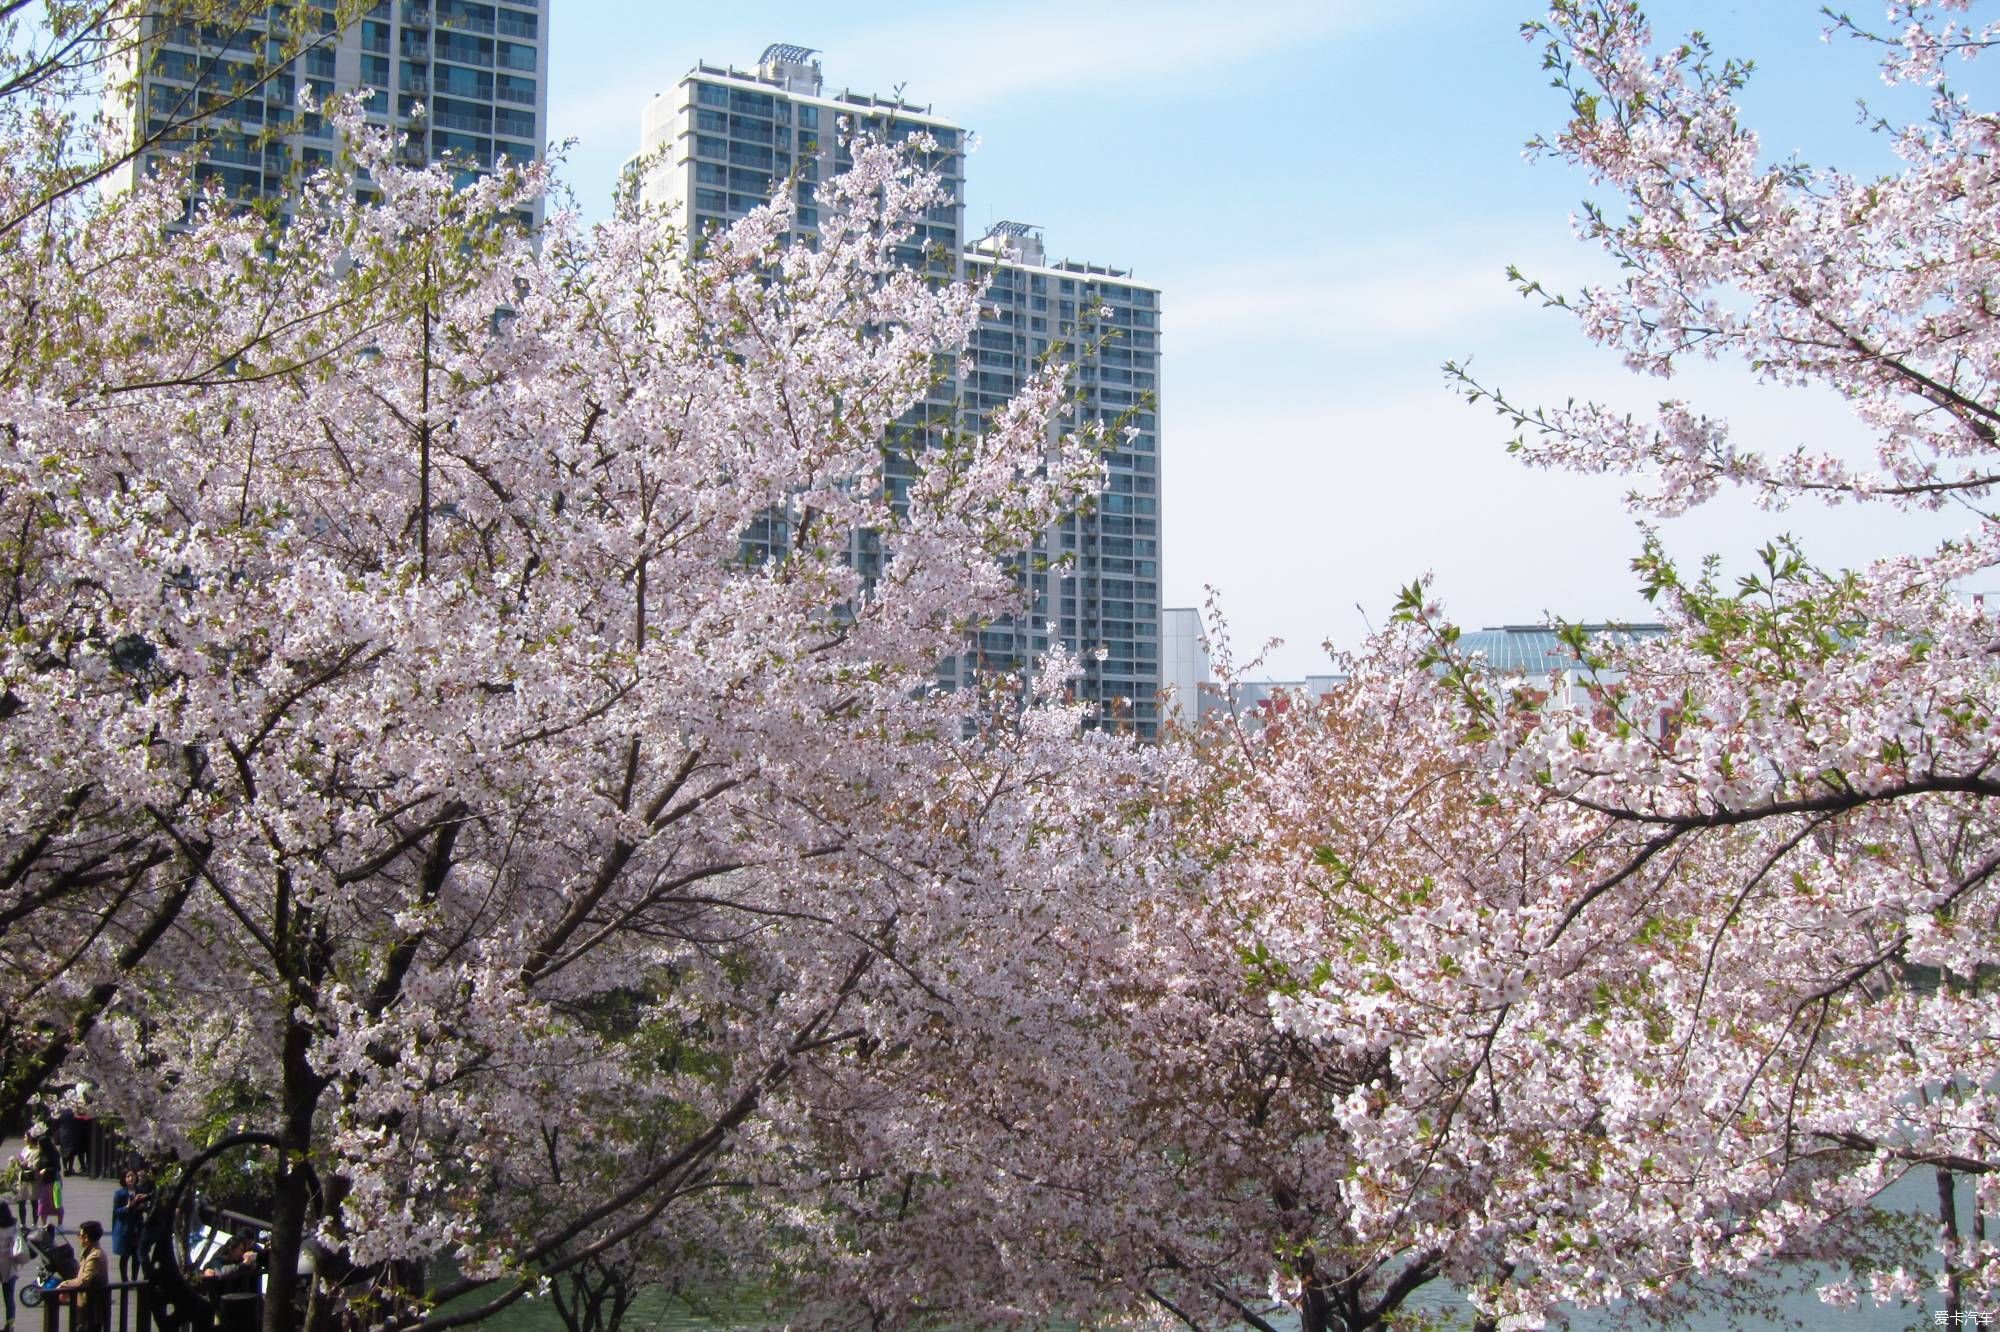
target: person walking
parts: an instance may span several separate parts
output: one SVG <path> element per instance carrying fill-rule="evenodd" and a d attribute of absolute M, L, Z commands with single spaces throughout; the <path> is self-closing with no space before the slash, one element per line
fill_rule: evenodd
<path fill-rule="evenodd" d="M 81 1175 L 84 1171 L 84 1133 L 74 1107 L 66 1100 L 59 1105 L 54 1122 L 54 1137 L 60 1156 L 65 1175 Z"/>
<path fill-rule="evenodd" d="M 18 1262 L 16 1248 L 20 1241 L 19 1224 L 10 1204 L 5 1198 L 0 1198 L 0 1299 L 4 1299 L 4 1332 L 14 1332 L 15 1306 L 15 1291 Z"/>
<path fill-rule="evenodd" d="M 57 1290 L 70 1292 L 76 1311 L 71 1327 L 96 1332 L 102 1332 L 109 1327 L 109 1269 L 101 1242 L 103 1234 L 102 1224 L 93 1218 L 82 1222 L 76 1230 L 83 1246 L 77 1276 L 58 1283 Z"/>
<path fill-rule="evenodd" d="M 37 1124 L 30 1128 L 28 1135 L 32 1149 L 30 1170 L 35 1212 L 34 1220 L 38 1224 L 54 1223 L 60 1226 L 63 1219 L 61 1190 L 62 1182 L 62 1166 L 60 1153 L 45 1124 Z"/>
<path fill-rule="evenodd" d="M 77 1090 L 77 1101 L 72 1108 L 68 1134 L 61 1143 L 66 1174 L 94 1178 L 99 1176 L 96 1146 L 97 1128 L 96 1118 L 87 1096 L 88 1084 L 82 1084 Z"/>

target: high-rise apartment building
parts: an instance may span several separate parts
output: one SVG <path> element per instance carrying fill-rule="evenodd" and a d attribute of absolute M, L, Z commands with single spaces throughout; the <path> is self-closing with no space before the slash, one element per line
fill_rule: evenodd
<path fill-rule="evenodd" d="M 627 166 L 642 203 L 669 208 L 691 243 L 769 202 L 775 191 L 796 177 L 796 233 L 809 234 L 817 227 L 816 182 L 851 165 L 840 126 L 861 127 L 896 141 L 927 133 L 938 146 L 929 160 L 948 194 L 904 247 L 903 261 L 955 280 L 962 272 L 964 129 L 898 98 L 825 91 L 820 65 L 809 48 L 774 43 L 751 71 L 700 63 L 670 91 L 656 95 L 642 112 L 641 153 Z M 946 427 L 956 411 L 953 387 L 941 379 L 939 386 L 898 427 L 916 436 Z M 788 514 L 775 510 L 744 536 L 744 557 L 756 560 L 784 547 Z M 864 573 L 874 574 L 881 554 L 873 534 L 860 534 L 850 556 Z M 914 472 L 900 450 L 885 457 L 886 477 L 893 488 L 914 480 Z"/>
<path fill-rule="evenodd" d="M 1005 221 L 967 249 L 967 278 L 986 285 L 985 311 L 970 350 L 971 376 L 963 386 L 965 403 L 982 419 L 1009 400 L 1036 366 L 1049 358 L 1069 364 L 1077 421 L 1104 423 L 1116 446 L 1107 456 L 1106 488 L 1089 510 L 1068 515 L 1040 540 L 1024 562 L 1032 603 L 1026 621 L 993 625 L 980 635 L 978 657 L 985 664 L 1024 670 L 1057 640 L 1080 656 L 1080 695 L 1097 705 L 1105 722 L 1153 738 L 1160 722 L 1160 488 L 1158 417 L 1160 292 L 1123 269 L 1047 257 L 1039 228 Z"/>
<path fill-rule="evenodd" d="M 128 113 L 168 139 L 136 160 L 129 171 L 148 172 L 164 157 L 194 151 L 196 178 L 244 201 L 283 197 L 295 176 L 330 162 L 336 146 L 322 115 L 299 109 L 300 91 L 309 89 L 317 105 L 334 92 L 366 92 L 369 122 L 406 136 L 406 162 L 450 161 L 471 173 L 540 158 L 546 140 L 548 0 L 383 0 L 343 32 L 328 9 L 273 5 L 265 19 L 225 28 L 214 24 L 171 24 L 149 15 L 144 68 Z M 280 28 L 301 14 L 319 29 L 302 54 L 265 78 L 284 50 Z"/>
<path fill-rule="evenodd" d="M 1084 667 L 1081 695 L 1098 704 L 1105 723 L 1152 737 L 1158 729 L 1160 569 L 1158 432 L 1159 290 L 1118 269 L 1046 257 L 1038 229 L 1008 223 L 968 245 L 964 220 L 964 128 L 900 97 L 827 91 L 816 51 L 773 44 L 750 71 L 701 63 L 644 109 L 633 183 L 643 202 L 670 207 L 693 244 L 708 230 L 746 215 L 796 176 L 798 230 L 809 233 L 817 223 L 812 194 L 817 182 L 846 164 L 840 124 L 898 141 L 926 133 L 938 144 L 932 161 L 949 193 L 909 243 L 906 260 L 941 275 L 989 284 L 985 312 L 969 353 L 971 377 L 947 379 L 906 424 L 907 428 L 975 427 L 1010 397 L 1043 356 L 1072 362 L 1079 420 L 1099 420 L 1133 428 L 1110 456 L 1107 491 L 1090 510 L 1065 519 L 1020 560 L 1031 609 L 1022 619 L 988 627 L 965 657 L 942 665 L 940 675 L 954 684 L 981 670 L 1025 670 L 1056 641 L 1067 643 Z M 784 516 L 773 514 L 770 530 L 748 534 L 749 550 L 773 547 Z M 855 554 L 865 567 L 874 554 L 863 548 Z"/>
<path fill-rule="evenodd" d="M 920 233 L 911 238 L 907 259 L 955 275 L 963 242 L 964 128 L 899 98 L 826 90 L 820 65 L 809 48 L 774 43 L 751 71 L 700 63 L 671 90 L 655 96 L 642 113 L 641 153 L 633 161 L 641 201 L 670 207 L 691 238 L 739 218 L 770 201 L 774 190 L 797 173 L 798 228 L 808 233 L 818 224 L 813 193 L 819 180 L 852 164 L 841 141 L 841 123 L 898 141 L 925 133 L 939 145 L 931 164 L 950 198 L 933 209 Z"/>

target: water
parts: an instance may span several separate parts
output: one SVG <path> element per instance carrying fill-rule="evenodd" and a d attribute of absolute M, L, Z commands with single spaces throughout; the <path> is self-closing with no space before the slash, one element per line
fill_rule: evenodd
<path fill-rule="evenodd" d="M 1702 1314 L 1679 1325 L 1691 1332 L 1721 1332 L 1733 1328 L 1756 1329 L 1789 1325 L 1812 1332 L 1905 1332 L 1910 1329 L 1947 1327 L 1949 1332 L 1973 1332 L 1975 1324 L 1969 1321 L 1977 1306 L 1967 1306 L 1968 1321 L 1954 1327 L 1941 1323 L 1941 1299 L 1930 1290 L 1923 1310 L 1908 1306 L 1872 1307 L 1864 1295 L 1860 1307 L 1846 1310 L 1825 1304 L 1809 1291 L 1780 1297 L 1778 1304 L 1785 1325 L 1766 1319 L 1733 1321 L 1723 1314 Z M 1935 1225 L 1937 1194 L 1934 1174 L 1926 1169 L 1911 1172 L 1878 1197 L 1877 1204 L 1887 1210 L 1915 1213 Z M 1438 1282 L 1410 1299 L 1409 1308 L 1458 1315 L 1459 1326 L 1470 1327 L 1472 1309 L 1460 1293 Z M 1615 1305 L 1606 1310 L 1567 1310 L 1569 1328 L 1576 1332 L 1609 1332 L 1634 1326 L 1630 1313 Z M 1810 1275 L 1815 1285 L 1838 1278 L 1840 1274 L 1829 1269 L 1812 1269 L 1795 1266 L 1782 1269 L 1787 1277 Z M 1958 1195 L 1958 1216 L 1961 1227 L 1968 1225 L 1972 1197 L 1969 1181 L 1961 1180 Z M 1986 1328 L 2000 1328 L 2000 1308 L 1986 1308 Z"/>

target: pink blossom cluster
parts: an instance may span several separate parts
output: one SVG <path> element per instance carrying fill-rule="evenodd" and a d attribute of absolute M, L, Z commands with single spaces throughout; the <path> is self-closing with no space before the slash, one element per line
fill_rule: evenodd
<path fill-rule="evenodd" d="M 852 172 L 820 187 L 817 241 L 793 245 L 787 199 L 688 249 L 667 218 L 632 207 L 587 230 L 565 215 L 530 237 L 511 220 L 545 184 L 538 169 L 457 186 L 444 169 L 407 170 L 338 107 L 344 161 L 303 184 L 282 227 L 209 198 L 184 222 L 182 175 L 103 197 L 51 187 L 33 134 L 0 138 L 0 212 L 23 219 L 0 243 L 0 700 L 1 1048 L 10 1098 L 57 1072 L 87 1072 L 150 1151 L 188 1153 L 238 1128 L 277 1148 L 272 1305 L 289 1309 L 300 1250 L 316 1253 L 318 1292 L 397 1318 L 390 1273 L 448 1254 L 462 1275 L 436 1299 L 503 1277 L 485 1298 L 502 1304 L 581 1264 L 635 1252 L 689 1280 L 779 1243 L 761 1205 L 821 1150 L 812 1069 L 923 1023 L 896 978 L 927 974 L 1009 902 L 1058 892 L 1034 831 L 1048 783 L 1076 756 L 1115 769 L 1125 745 L 1077 738 L 1082 715 L 1055 691 L 1018 707 L 934 687 L 934 669 L 981 621 L 1020 610 L 1008 559 L 1100 484 L 1097 438 L 1050 425 L 1066 395 L 1060 368 L 1038 374 L 982 434 L 940 430 L 909 453 L 903 492 L 884 484 L 884 442 L 967 341 L 979 294 L 902 268 L 894 251 L 942 195 L 908 152 L 857 140 Z M 745 556 L 748 531 L 780 534 L 768 551 Z M 871 578 L 849 556 L 863 543 L 881 555 Z"/>

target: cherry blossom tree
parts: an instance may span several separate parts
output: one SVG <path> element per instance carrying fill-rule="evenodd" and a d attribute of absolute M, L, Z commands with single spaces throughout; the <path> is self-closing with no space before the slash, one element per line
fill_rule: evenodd
<path fill-rule="evenodd" d="M 1904 169 L 1876 180 L 1764 160 L 1735 103 L 1748 71 L 1694 39 L 1662 47 L 1626 0 L 1577 0 L 1532 26 L 1573 117 L 1541 150 L 1583 167 L 1606 196 L 1582 213 L 1581 232 L 1620 262 L 1620 280 L 1560 298 L 1522 280 L 1639 371 L 1670 378 L 1688 355 L 1738 358 L 1771 383 L 1824 385 L 1845 398 L 1879 443 L 1870 466 L 1828 450 L 1752 451 L 1688 403 L 1670 399 L 1648 420 L 1591 404 L 1536 410 L 1453 371 L 1470 396 L 1498 406 L 1530 463 L 1633 475 L 1636 507 L 1664 515 L 1741 485 L 1764 499 L 1961 507 L 1969 530 L 1932 553 L 1825 573 L 1783 540 L 1737 585 L 1683 572 L 1654 537 L 1636 565 L 1670 632 L 1645 641 L 1569 633 L 1573 671 L 1510 683 L 1462 657 L 1455 628 L 1421 585 L 1357 665 L 1352 693 L 1322 709 L 1299 704 L 1256 766 L 1267 795 L 1238 808 L 1235 838 L 1270 899 L 1251 925 L 1282 1030 L 1383 1062 L 1383 1071 L 1334 1101 L 1349 1241 L 1388 1255 L 1416 1240 L 1492 1319 L 1533 1325 L 1558 1302 L 1632 1301 L 1666 1315 L 1802 1258 L 1844 1268 L 1819 1291 L 1831 1303 L 1929 1299 L 1954 1316 L 2000 1289 L 2000 1253 L 1986 1227 L 2000 1203 L 1996 1005 L 1995 635 L 1990 618 L 1952 589 L 2000 558 L 1994 512 L 1994 115 L 1955 92 L 1945 75 L 2000 36 L 1960 4 L 1893 4 L 1883 73 L 1928 93 L 1928 119 L 1888 133 Z M 1884 1187 L 1914 1172 L 1938 1186 L 1930 1264 L 1894 1258 L 1895 1220 L 1871 1210 Z"/>
<path fill-rule="evenodd" d="M 1632 472 L 1642 505 L 1666 513 L 1739 483 L 1767 497 L 1972 505 L 1973 531 L 1935 553 L 1828 575 L 1784 541 L 1737 587 L 1682 573 L 1655 542 L 1638 565 L 1671 630 L 1647 641 L 1568 633 L 1574 668 L 1541 679 L 1501 680 L 1459 652 L 1457 632 L 1421 585 L 1356 661 L 1349 688 L 1162 760 L 1124 847 L 1069 893 L 1031 952 L 961 953 L 944 992 L 986 997 L 929 1009 L 954 1035 L 921 1058 L 907 1042 L 820 1074 L 818 1094 L 837 1098 L 845 1230 L 865 1236 L 833 1277 L 866 1322 L 1152 1312 L 1196 1326 L 1268 1323 L 1285 1303 L 1313 1331 L 1382 1326 L 1434 1281 L 1470 1292 L 1482 1327 L 1539 1325 L 1561 1304 L 1611 1304 L 1665 1322 L 1706 1309 L 1765 1318 L 1784 1289 L 1817 1282 L 1828 1301 L 1915 1299 L 1929 1285 L 1947 1314 L 1994 1292 L 1995 967 L 1991 623 L 1951 587 L 1991 563 L 1988 302 L 1990 120 L 1935 86 L 1931 121 L 1895 136 L 1909 168 L 1883 181 L 1763 165 L 1732 104 L 1746 71 L 1693 42 L 1658 53 L 1636 7 L 1611 1 L 1562 5 L 1534 28 L 1577 118 L 1546 150 L 1581 162 L 1618 197 L 1583 218 L 1629 274 L 1623 284 L 1557 300 L 1641 369 L 1666 374 L 1689 352 L 1739 354 L 1775 381 L 1832 384 L 1883 439 L 1878 469 L 1804 451 L 1776 460 L 1735 448 L 1724 426 L 1672 402 L 1648 425 L 1589 405 L 1542 413 L 1498 399 L 1531 462 Z M 1941 54 L 1976 51 L 1988 37 L 1920 5 L 1886 44 L 1895 76 L 1934 78 Z M 1939 1185 L 1934 1228 L 1879 1208 L 1882 1189 L 1913 1172 Z"/>
<path fill-rule="evenodd" d="M 772 1252 L 768 1204 L 804 1177 L 812 1114 L 786 1104 L 811 1070 L 887 1039 L 901 986 L 944 964 L 992 899 L 1050 898 L 1064 875 L 1034 836 L 1044 752 L 1118 771 L 1130 746 L 1105 737 L 1074 748 L 1080 714 L 1053 696 L 1028 709 L 934 687 L 933 670 L 983 619 L 1019 609 L 1007 559 L 1098 484 L 1095 440 L 1048 426 L 1064 400 L 1060 372 L 1041 374 L 984 432 L 913 443 L 903 486 L 883 483 L 883 439 L 965 343 L 978 295 L 899 268 L 894 250 L 937 197 L 937 182 L 896 149 L 857 143 L 853 173 L 821 188 L 818 243 L 794 247 L 782 199 L 686 258 L 668 219 L 632 208 L 587 231 L 562 218 L 531 238 L 510 220 L 543 179 L 513 172 L 458 189 L 445 170 L 405 171 L 345 113 L 349 161 L 303 184 L 284 227 L 209 203 L 183 228 L 184 182 L 170 176 L 115 197 L 42 189 L 31 133 L 0 146 L 0 190 L 33 216 L 0 250 L 8 361 L 0 374 L 0 756 L 8 775 L 0 818 L 0 1073 L 10 1108 L 56 1072 L 86 1072 L 154 1149 L 268 1148 L 275 1181 L 268 1326 L 343 1316 L 451 1327 L 536 1290 L 544 1279 L 651 1237 L 659 1263 L 710 1271 L 719 1254 Z M 864 532 L 883 554 L 868 578 L 848 556 Z M 441 1256 L 461 1275 L 426 1290 L 424 1265 Z M 783 533 L 775 550 L 746 548 L 751 528 Z M 355 203 L 357 170 L 380 203 Z"/>
<path fill-rule="evenodd" d="M 356 0 L 164 0 L 137 6 L 125 0 L 8 0 L 0 5 L 0 128 L 24 150 L 12 156 L 0 236 L 37 223 L 49 207 L 93 189 L 146 153 L 176 149 L 200 137 L 213 116 L 246 97 L 259 96 L 305 52 L 328 47 L 365 7 Z M 165 84 L 157 87 L 144 115 L 127 121 L 106 114 L 129 103 L 161 56 L 157 35 L 178 29 L 204 29 L 220 54 L 193 70 L 195 87 L 173 95 Z"/>
<path fill-rule="evenodd" d="M 954 976 L 984 999 L 938 1007 L 953 1016 L 949 1058 L 908 1058 L 847 1070 L 852 1102 L 881 1110 L 847 1115 L 843 1160 L 864 1172 L 844 1198 L 845 1222 L 869 1238 L 844 1278 L 847 1296 L 878 1322 L 907 1309 L 983 1325 L 1042 1325 L 1052 1317 L 1141 1319 L 1204 1327 L 1369 1328 L 1404 1312 L 1410 1296 L 1446 1272 L 1445 1254 L 1404 1232 L 1401 1243 L 1363 1244 L 1353 1232 L 1343 1194 L 1354 1160 L 1337 1117 L 1340 1100 L 1387 1069 L 1383 1053 L 1303 1036 L 1271 1021 L 1272 997 L 1298 988 L 1250 929 L 1275 910 L 1287 919 L 1301 908 L 1278 878 L 1336 799 L 1332 774 L 1320 771 L 1308 805 L 1279 737 L 1229 730 L 1157 754 L 1139 807 L 1122 811 L 1126 846 L 1097 839 L 1103 866 L 1068 891 L 1030 950 L 961 958 Z M 1392 787 L 1358 761 L 1344 765 L 1344 797 L 1392 802 Z M 1367 752 L 1344 742 L 1338 755 Z M 1282 810 L 1263 798 L 1283 792 Z"/>

